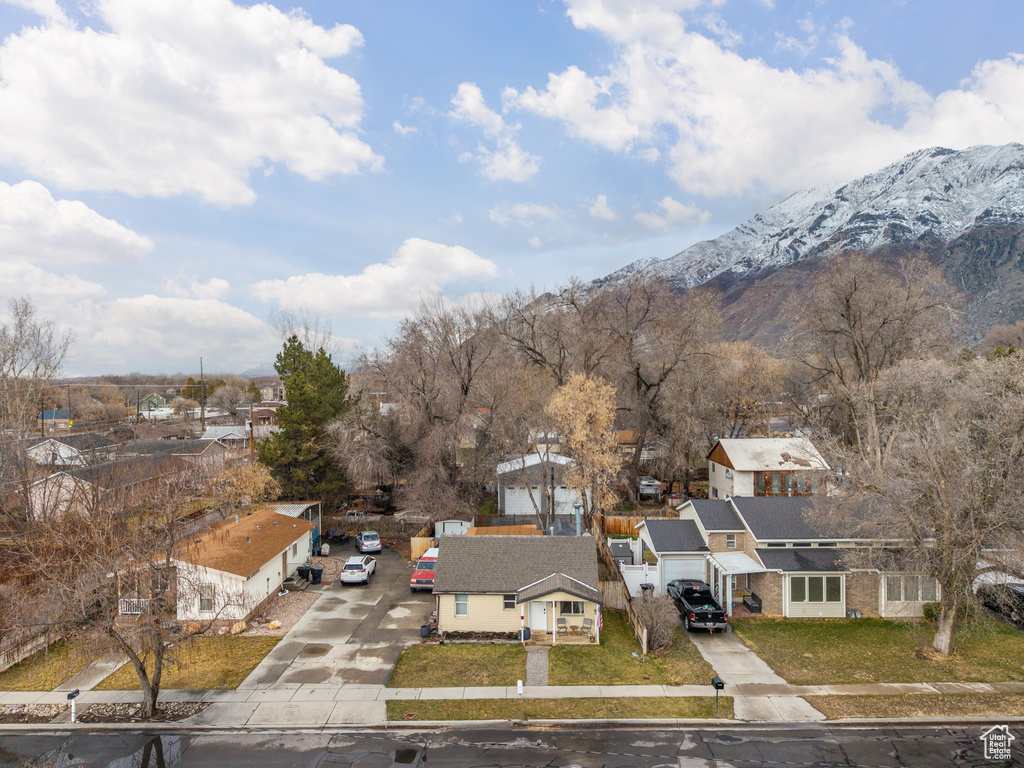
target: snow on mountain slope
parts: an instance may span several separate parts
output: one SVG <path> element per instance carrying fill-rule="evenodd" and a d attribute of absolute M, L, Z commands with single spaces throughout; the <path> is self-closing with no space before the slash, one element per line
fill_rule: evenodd
<path fill-rule="evenodd" d="M 844 250 L 872 251 L 884 245 L 920 242 L 924 247 L 946 243 L 979 226 L 1024 223 L 1024 145 L 1013 143 L 998 147 L 978 146 L 959 151 L 936 147 L 918 151 L 887 167 L 837 188 L 816 188 L 798 192 L 716 239 L 700 242 L 665 260 L 644 259 L 626 266 L 601 281 L 614 280 L 643 268 L 663 276 L 681 288 L 702 284 L 725 272 L 743 273 L 784 266 L 811 256 L 826 255 Z"/>

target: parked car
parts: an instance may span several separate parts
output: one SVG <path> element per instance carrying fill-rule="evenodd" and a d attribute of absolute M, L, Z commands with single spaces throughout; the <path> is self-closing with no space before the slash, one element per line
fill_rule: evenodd
<path fill-rule="evenodd" d="M 726 613 L 714 598 L 708 585 L 703 581 L 688 579 L 681 579 L 670 582 L 666 587 L 666 591 L 675 603 L 687 631 L 698 629 L 706 629 L 712 633 L 717 629 L 724 631 L 728 628 Z"/>
<path fill-rule="evenodd" d="M 368 584 L 371 576 L 375 573 L 376 559 L 369 556 L 362 555 L 349 557 L 339 575 L 339 581 L 343 584 L 357 583 Z"/>
<path fill-rule="evenodd" d="M 433 588 L 436 570 L 438 550 L 437 548 L 428 548 L 418 561 L 410 578 L 410 591 L 426 590 L 431 591 Z"/>
<path fill-rule="evenodd" d="M 1002 615 L 1018 626 L 1024 629 L 1024 584 L 993 584 L 981 586 L 977 594 L 984 606 Z"/>
<path fill-rule="evenodd" d="M 382 544 L 378 533 L 374 531 L 362 531 L 356 536 L 355 545 L 359 552 L 363 553 L 372 552 L 381 552 L 382 548 Z"/>
<path fill-rule="evenodd" d="M 367 514 L 366 510 L 360 509 L 350 509 L 346 511 L 345 510 L 344 515 L 345 519 L 360 519 L 365 518 Z"/>

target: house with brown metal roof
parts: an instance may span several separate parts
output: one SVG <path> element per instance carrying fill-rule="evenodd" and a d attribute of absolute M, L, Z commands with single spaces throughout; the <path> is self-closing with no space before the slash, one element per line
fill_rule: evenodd
<path fill-rule="evenodd" d="M 179 622 L 192 621 L 215 626 L 241 626 L 280 591 L 286 578 L 300 566 L 308 562 L 311 554 L 313 524 L 306 520 L 277 513 L 271 508 L 256 508 L 252 512 L 227 518 L 181 541 L 175 549 L 174 565 L 176 582 L 176 615 Z M 134 595 L 122 588 L 120 607 L 121 615 L 137 614 L 145 610 L 145 595 Z"/>
<path fill-rule="evenodd" d="M 514 635 L 526 626 L 534 638 L 553 642 L 599 640 L 599 615 L 601 600 L 598 578 L 597 548 L 592 537 L 514 536 L 454 536 L 439 538 L 438 559 L 433 593 L 437 604 L 438 628 L 441 633 Z"/>

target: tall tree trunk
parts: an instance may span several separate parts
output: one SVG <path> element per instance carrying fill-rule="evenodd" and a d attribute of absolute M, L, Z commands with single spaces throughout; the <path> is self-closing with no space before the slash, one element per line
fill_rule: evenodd
<path fill-rule="evenodd" d="M 952 655 L 954 648 L 954 641 L 958 623 L 958 612 L 955 606 L 949 606 L 943 605 L 931 646 L 937 651 L 945 655 Z"/>

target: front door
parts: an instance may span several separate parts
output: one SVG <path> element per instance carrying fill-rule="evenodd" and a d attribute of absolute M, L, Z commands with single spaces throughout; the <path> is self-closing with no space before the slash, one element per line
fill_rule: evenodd
<path fill-rule="evenodd" d="M 532 631 L 541 632 L 546 632 L 548 627 L 547 622 L 547 604 L 542 601 L 532 601 L 529 607 L 529 626 Z"/>

